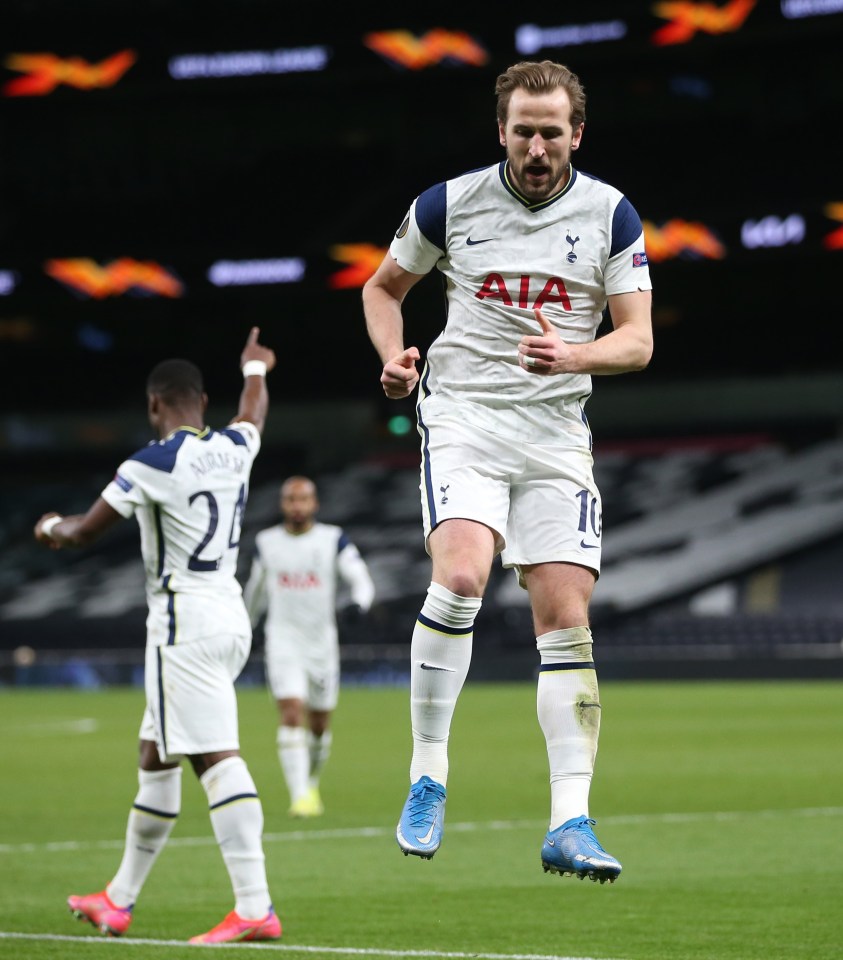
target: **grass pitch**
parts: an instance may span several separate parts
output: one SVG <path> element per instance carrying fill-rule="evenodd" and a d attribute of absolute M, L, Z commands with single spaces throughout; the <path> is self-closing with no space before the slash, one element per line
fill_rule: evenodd
<path fill-rule="evenodd" d="M 186 765 L 181 817 L 135 908 L 134 922 L 127 937 L 110 941 L 69 916 L 65 897 L 102 888 L 119 865 L 126 818 L 136 788 L 136 741 L 143 691 L 130 688 L 91 692 L 38 689 L 1 691 L 2 791 L 0 826 L 0 958 L 83 960 L 115 956 L 147 960 L 195 958 L 197 949 L 221 949 L 234 956 L 363 957 L 593 958 L 605 960 L 839 960 L 843 946 L 843 686 L 838 682 L 602 683 L 603 729 L 590 805 L 600 840 L 625 866 L 614 886 L 543 874 L 538 856 L 548 813 L 547 757 L 536 717 L 533 683 L 475 684 L 468 680 L 452 725 L 448 818 L 442 847 L 431 862 L 402 856 L 393 835 L 408 787 L 409 713 L 407 689 L 346 687 L 335 716 L 334 749 L 323 778 L 324 817 L 293 822 L 275 751 L 275 707 L 262 687 L 240 691 L 242 749 L 262 796 L 265 815 L 265 847 L 271 891 L 285 930 L 280 944 L 190 948 L 185 939 L 214 925 L 232 906 L 229 884 L 208 820 L 204 793 Z"/>

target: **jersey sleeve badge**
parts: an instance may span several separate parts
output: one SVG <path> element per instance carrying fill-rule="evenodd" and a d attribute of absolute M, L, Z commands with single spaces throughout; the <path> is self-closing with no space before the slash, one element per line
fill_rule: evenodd
<path fill-rule="evenodd" d="M 133 484 L 118 472 L 114 474 L 113 482 L 121 489 L 127 493 L 132 490 Z"/>

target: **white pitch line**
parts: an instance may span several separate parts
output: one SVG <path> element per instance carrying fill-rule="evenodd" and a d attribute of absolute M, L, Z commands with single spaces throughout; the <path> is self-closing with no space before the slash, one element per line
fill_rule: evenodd
<path fill-rule="evenodd" d="M 435 960 L 519 960 L 599 960 L 592 957 L 577 957 L 540 954 L 514 954 L 420 950 L 393 950 L 373 948 L 355 948 L 299 945 L 275 943 L 247 943 L 214 944 L 215 949 L 275 950 L 279 952 L 352 956 L 431 958 Z M 0 931 L 0 940 L 7 939 L 72 943 L 119 945 L 123 947 L 138 946 L 170 946 L 183 947 L 187 945 L 186 941 L 142 938 L 81 937 L 45 934 L 30 934 Z M 601 958 L 601 960 L 612 960 L 612 958 Z"/>
<path fill-rule="evenodd" d="M 608 816 L 600 818 L 601 824 L 628 825 L 662 823 L 667 825 L 700 822 L 726 822 L 750 819 L 778 819 L 796 816 L 807 817 L 843 817 L 843 806 L 794 809 L 772 809 L 757 811 L 717 811 L 689 813 L 636 814 Z M 393 836 L 394 827 L 361 827 L 307 831 L 303 830 L 264 834 L 263 843 L 313 841 Z M 59 852 L 74 852 L 97 849 L 122 849 L 125 841 L 121 839 L 94 841 L 58 841 L 39 843 L 0 844 L 0 854 Z M 461 822 L 448 824 L 448 832 L 508 831 L 546 827 L 545 820 L 512 820 L 508 821 Z M 167 848 L 216 845 L 216 837 L 210 835 L 199 837 L 170 837 Z"/>
<path fill-rule="evenodd" d="M 33 723 L 4 725 L 3 729 L 4 735 L 13 733 L 17 736 L 30 734 L 36 736 L 49 735 L 53 736 L 57 733 L 86 734 L 96 732 L 99 727 L 99 721 L 95 718 L 60 719 Z"/>

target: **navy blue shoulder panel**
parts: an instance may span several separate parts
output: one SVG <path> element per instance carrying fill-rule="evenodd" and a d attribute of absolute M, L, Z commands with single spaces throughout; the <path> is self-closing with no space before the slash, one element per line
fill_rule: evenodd
<path fill-rule="evenodd" d="M 641 221 L 636 211 L 625 195 L 618 204 L 614 212 L 612 226 L 612 239 L 609 258 L 628 247 L 637 240 L 642 231 Z"/>
<path fill-rule="evenodd" d="M 446 236 L 445 223 L 447 199 L 446 183 L 442 182 L 431 187 L 420 194 L 416 202 L 415 215 L 419 228 L 428 241 L 444 252 L 446 248 Z"/>
<path fill-rule="evenodd" d="M 150 467 L 170 474 L 174 468 L 178 451 L 189 433 L 185 432 L 179 432 L 163 441 L 154 441 L 132 455 L 129 459 L 138 461 Z"/>
<path fill-rule="evenodd" d="M 347 536 L 343 530 L 340 535 L 337 545 L 337 553 L 339 554 L 344 548 L 348 546 L 351 542 L 348 536 Z"/>
<path fill-rule="evenodd" d="M 248 446 L 247 440 L 243 434 L 237 430 L 230 428 L 226 428 L 219 431 L 218 432 L 232 440 L 237 445 Z"/>
<path fill-rule="evenodd" d="M 609 254 L 610 258 L 631 245 L 640 235 L 643 229 L 640 218 L 638 214 L 626 196 L 622 196 L 614 211 L 612 225 L 612 240 Z M 592 174 L 580 172 L 583 177 L 601 183 L 607 182 Z"/>

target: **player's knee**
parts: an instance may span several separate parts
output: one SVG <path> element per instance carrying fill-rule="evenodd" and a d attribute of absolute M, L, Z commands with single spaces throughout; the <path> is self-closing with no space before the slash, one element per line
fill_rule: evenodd
<path fill-rule="evenodd" d="M 587 625 L 589 621 L 587 600 L 573 594 L 565 596 L 543 596 L 539 599 L 533 598 L 533 618 L 537 635 L 559 630 L 588 629 Z"/>
<path fill-rule="evenodd" d="M 328 716 L 323 716 L 317 715 L 311 717 L 310 724 L 310 731 L 313 736 L 319 738 L 323 736 L 328 730 L 330 725 Z"/>
<path fill-rule="evenodd" d="M 421 611 L 437 622 L 450 626 L 459 627 L 471 627 L 482 604 L 482 596 L 462 595 L 438 582 L 432 581 L 429 585 L 425 602 Z"/>
<path fill-rule="evenodd" d="M 486 584 L 487 576 L 468 568 L 453 569 L 444 579 L 443 585 L 453 594 L 460 598 L 466 599 L 482 597 Z"/>
<path fill-rule="evenodd" d="M 282 726 L 289 727 L 300 727 L 304 725 L 304 717 L 305 713 L 303 701 L 296 699 L 289 699 L 280 702 L 279 707 L 279 712 Z"/>

